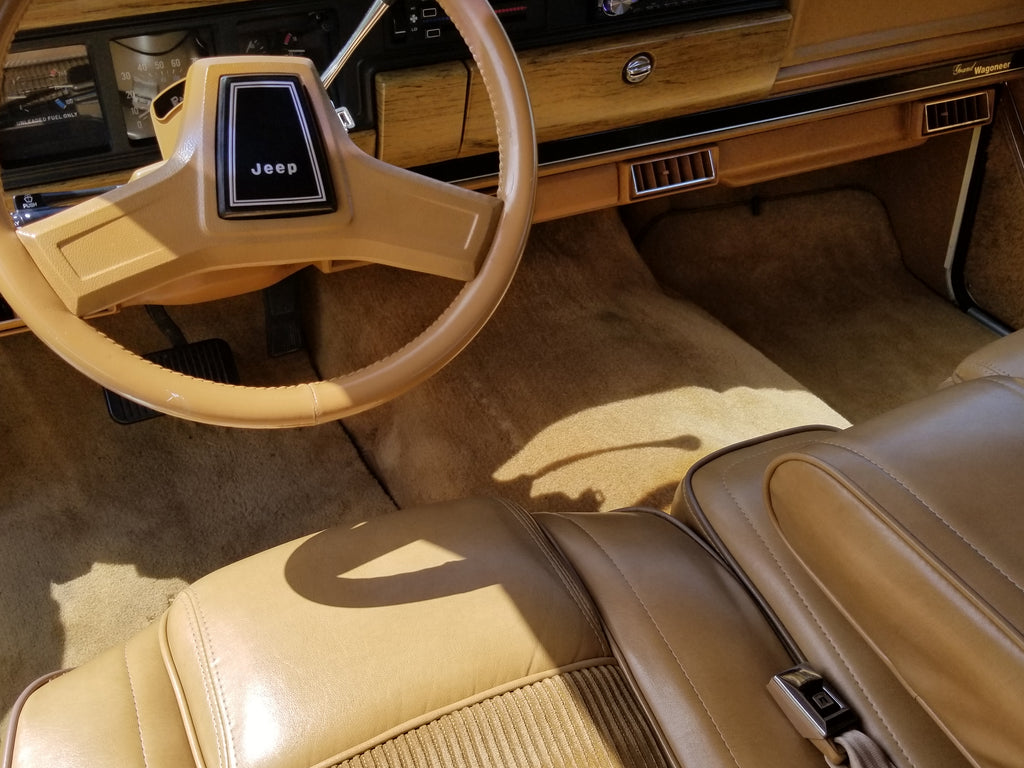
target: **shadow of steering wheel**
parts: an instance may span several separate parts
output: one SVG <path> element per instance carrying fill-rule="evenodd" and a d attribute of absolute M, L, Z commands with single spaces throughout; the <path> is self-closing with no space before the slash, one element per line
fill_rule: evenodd
<path fill-rule="evenodd" d="M 521 540 L 524 531 L 535 540 L 544 535 L 532 519 L 515 505 L 495 499 L 467 499 L 444 504 L 444 515 L 432 514 L 432 507 L 401 511 L 374 519 L 353 528 L 334 528 L 318 533 L 299 544 L 286 562 L 284 576 L 289 586 L 301 597 L 323 605 L 350 608 L 368 608 L 426 602 L 499 585 L 514 603 L 525 606 L 536 602 L 536 591 L 549 588 L 552 565 L 540 547 L 515 547 L 515 578 L 507 578 L 511 563 L 503 559 L 512 541 Z M 488 514 L 487 525 L 480 525 L 481 514 Z M 503 514 L 493 514 L 494 507 L 500 507 Z"/>

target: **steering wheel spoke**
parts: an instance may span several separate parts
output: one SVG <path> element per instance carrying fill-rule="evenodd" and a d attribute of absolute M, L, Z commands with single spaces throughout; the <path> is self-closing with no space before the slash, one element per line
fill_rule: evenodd
<path fill-rule="evenodd" d="M 351 189 L 353 217 L 343 236 L 349 241 L 352 256 L 360 260 L 466 281 L 475 277 L 486 255 L 502 210 L 502 202 L 494 197 L 440 182 L 387 164 L 364 155 L 353 155 L 346 163 Z"/>
<path fill-rule="evenodd" d="M 179 197 L 183 180 L 180 175 L 159 183 L 152 178 L 124 186 L 105 195 L 66 209 L 55 215 L 19 229 L 18 236 L 42 273 L 69 311 L 81 317 L 118 304 L 156 284 L 174 279 L 187 259 L 179 256 L 195 249 L 187 244 L 196 240 L 197 222 L 182 222 L 190 206 L 174 206 L 168 203 Z"/>

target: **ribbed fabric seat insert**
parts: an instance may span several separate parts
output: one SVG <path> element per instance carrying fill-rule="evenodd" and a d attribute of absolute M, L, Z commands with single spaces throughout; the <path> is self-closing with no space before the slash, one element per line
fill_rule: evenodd
<path fill-rule="evenodd" d="M 618 666 L 600 666 L 569 672 L 508 692 L 446 715 L 339 764 L 336 768 L 481 768 L 492 766 L 574 766 L 590 768 L 668 768 L 668 763 L 640 707 Z"/>

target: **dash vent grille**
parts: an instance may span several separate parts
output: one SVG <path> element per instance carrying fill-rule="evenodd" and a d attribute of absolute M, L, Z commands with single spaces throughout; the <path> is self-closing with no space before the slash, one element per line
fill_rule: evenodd
<path fill-rule="evenodd" d="M 630 169 L 630 174 L 632 181 L 632 196 L 635 198 L 682 189 L 699 185 L 705 185 L 716 182 L 716 174 L 714 156 L 711 148 L 666 156 L 633 163 Z"/>
<path fill-rule="evenodd" d="M 928 135 L 986 123 L 992 118 L 992 112 L 989 92 L 980 92 L 938 101 L 925 103 L 925 121 L 924 132 Z"/>

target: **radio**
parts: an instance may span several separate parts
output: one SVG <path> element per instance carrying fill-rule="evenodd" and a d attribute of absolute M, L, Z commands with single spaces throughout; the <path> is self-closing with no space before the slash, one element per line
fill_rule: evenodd
<path fill-rule="evenodd" d="M 408 42 L 461 40 L 451 21 L 437 0 L 397 0 L 392 6 L 390 13 L 393 42 L 403 44 Z M 513 38 L 514 33 L 529 29 L 541 29 L 544 23 L 543 3 L 536 0 L 490 0 L 490 4 Z"/>
<path fill-rule="evenodd" d="M 616 30 L 638 29 L 654 25 L 729 15 L 748 11 L 784 8 L 784 0 L 574 0 L 490 0 L 491 7 L 503 22 L 510 37 L 518 49 L 608 34 Z M 450 41 L 459 39 L 450 21 L 437 0 L 395 0 L 390 11 L 392 40 L 397 45 L 414 47 L 419 43 Z"/>

